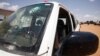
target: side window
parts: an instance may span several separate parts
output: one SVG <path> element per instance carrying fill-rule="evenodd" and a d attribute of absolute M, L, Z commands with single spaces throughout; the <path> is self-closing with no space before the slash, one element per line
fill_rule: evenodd
<path fill-rule="evenodd" d="M 62 8 L 61 7 L 59 11 L 58 24 L 57 25 L 59 26 L 60 23 L 59 20 L 61 21 L 62 19 L 64 26 L 62 29 L 59 29 L 59 27 L 57 27 L 58 29 L 58 31 L 63 29 L 63 34 L 67 35 L 68 33 L 72 31 L 72 27 L 69 14 L 68 11 L 67 11 Z"/>
<path fill-rule="evenodd" d="M 56 35 L 57 34 L 59 39 L 59 43 L 60 41 L 61 43 L 65 36 L 66 36 L 72 31 L 72 27 L 69 14 L 68 11 L 64 10 L 66 9 L 60 8 L 59 13 L 57 25 Z"/>
<path fill-rule="evenodd" d="M 76 25 L 80 24 L 79 23 L 77 19 L 76 21 Z"/>
<path fill-rule="evenodd" d="M 76 27 L 76 25 L 74 16 L 71 14 L 71 16 L 73 24 L 74 30 Z"/>
<path fill-rule="evenodd" d="M 66 35 L 67 35 L 72 31 L 72 27 L 69 14 L 67 11 L 61 8 L 60 7 L 58 19 L 56 32 L 54 46 L 53 51 L 53 55 L 51 56 L 55 56 L 55 54 L 57 50 L 58 48 L 59 50 L 60 45 L 64 39 Z"/>

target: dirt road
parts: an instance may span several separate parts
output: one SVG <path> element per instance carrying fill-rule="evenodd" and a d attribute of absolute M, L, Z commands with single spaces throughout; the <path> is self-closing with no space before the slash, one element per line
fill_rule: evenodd
<path fill-rule="evenodd" d="M 89 56 L 100 56 L 100 25 L 95 25 L 91 24 L 87 25 L 89 24 L 82 24 L 81 27 L 80 31 L 91 32 L 95 34 L 99 37 L 99 46 L 97 52 L 92 55 Z"/>

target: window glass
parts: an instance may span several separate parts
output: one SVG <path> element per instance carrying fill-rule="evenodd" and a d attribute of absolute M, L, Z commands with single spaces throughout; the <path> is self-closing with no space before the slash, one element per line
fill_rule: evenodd
<path fill-rule="evenodd" d="M 40 3 L 42 4 L 37 4 L 24 7 L 18 10 L 10 16 L 8 17 L 6 21 L 5 21 L 1 24 L 0 25 L 0 41 L 1 41 L 0 43 L 3 43 L 3 45 L 0 45 L 0 49 L 6 50 L 4 49 L 8 50 L 8 52 L 19 54 L 29 56 L 31 55 L 30 52 L 35 52 L 39 49 L 38 47 L 40 46 L 40 42 L 38 43 L 37 41 L 43 38 L 42 37 L 42 36 L 39 37 L 40 34 L 43 33 L 43 28 L 44 30 L 46 20 L 50 14 L 50 13 L 52 9 L 53 4 L 52 6 L 52 4 Z M 9 46 L 13 46 L 15 48 L 10 49 L 9 50 Z M 26 53 L 29 53 L 29 55 L 26 55 Z M 6 44 L 7 48 L 5 46 Z"/>
<path fill-rule="evenodd" d="M 74 30 L 76 27 L 76 25 L 74 16 L 71 14 L 71 16 L 73 24 Z"/>

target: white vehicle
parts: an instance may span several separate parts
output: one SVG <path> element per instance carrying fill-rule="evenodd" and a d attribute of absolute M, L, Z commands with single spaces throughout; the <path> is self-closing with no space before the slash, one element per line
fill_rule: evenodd
<path fill-rule="evenodd" d="M 77 21 L 72 14 L 72 13 L 67 10 L 67 8 L 66 8 L 62 5 L 56 2 L 52 2 L 48 3 L 41 3 L 28 6 L 21 8 L 15 12 L 10 16 L 9 17 L 9 18 L 0 25 L 0 56 L 56 56 L 54 55 L 59 56 L 59 55 L 62 56 L 66 56 L 65 54 L 63 55 L 58 52 L 61 52 L 62 54 L 62 50 L 65 50 L 63 49 L 62 48 L 66 39 L 70 39 L 70 37 L 77 38 L 77 37 L 80 38 L 80 36 L 84 37 L 86 37 L 82 39 L 87 41 L 83 41 L 81 44 L 85 42 L 88 42 L 88 38 L 89 37 L 84 36 L 85 34 L 89 35 L 92 39 L 92 40 L 89 41 L 89 43 L 95 42 L 96 39 L 96 41 L 99 40 L 95 37 L 91 37 L 93 35 L 91 34 L 89 34 L 80 32 L 76 32 L 76 34 L 75 35 L 75 31 L 79 31 L 80 26 L 79 25 Z M 70 42 L 69 40 L 68 44 Z M 73 42 L 72 39 L 71 41 Z M 95 36 L 94 34 L 93 36 Z M 76 41 L 78 41 L 77 39 Z M 97 46 L 96 44 L 95 46 Z M 4 27 L 1 27 L 2 26 Z"/>

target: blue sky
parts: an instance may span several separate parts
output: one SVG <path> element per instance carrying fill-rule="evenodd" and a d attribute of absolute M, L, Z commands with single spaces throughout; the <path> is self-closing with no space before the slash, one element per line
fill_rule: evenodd
<path fill-rule="evenodd" d="M 51 1 L 56 1 L 61 3 L 65 5 L 64 6 L 68 8 L 68 10 L 70 10 L 76 17 L 79 21 L 83 21 L 92 20 L 96 21 L 99 20 L 100 22 L 100 5 L 99 7 L 100 3 L 100 0 L 48 0 Z M 43 0 L 0 0 L 0 8 L 11 10 L 16 10 L 21 7 L 29 5 L 40 2 L 43 2 Z"/>

